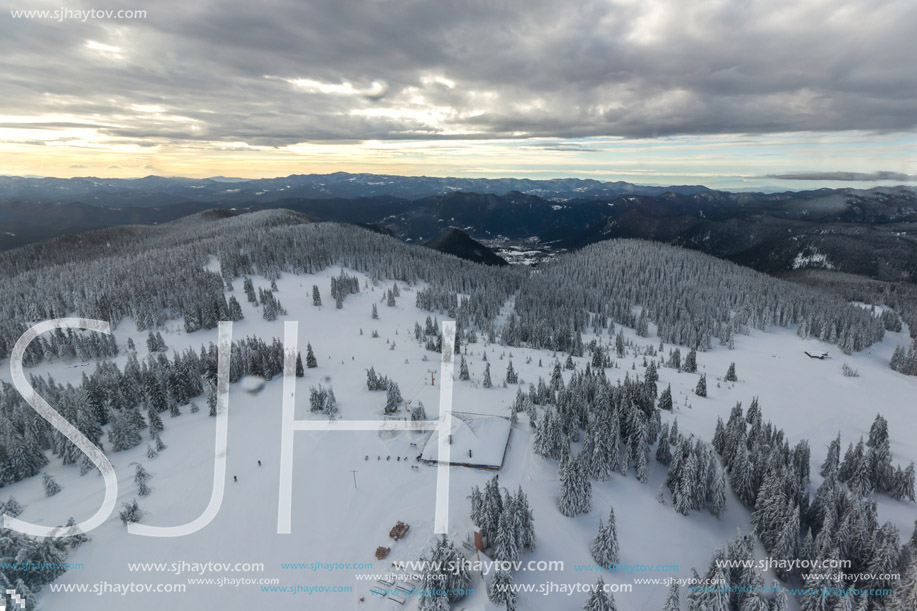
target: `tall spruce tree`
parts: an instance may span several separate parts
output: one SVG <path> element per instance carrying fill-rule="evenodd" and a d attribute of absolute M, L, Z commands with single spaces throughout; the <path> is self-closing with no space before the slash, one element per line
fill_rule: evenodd
<path fill-rule="evenodd" d="M 515 611 L 517 602 L 518 596 L 513 587 L 513 580 L 511 575 L 508 571 L 500 570 L 496 570 L 494 575 L 489 584 L 487 592 L 489 600 L 496 605 L 501 605 L 508 611 Z"/>
<path fill-rule="evenodd" d="M 561 488 L 559 504 L 560 512 L 564 515 L 570 517 L 591 511 L 592 487 L 582 462 L 579 457 L 571 458 L 569 449 L 565 445 L 560 467 L 560 476 Z"/>
<path fill-rule="evenodd" d="M 695 389 L 695 394 L 700 397 L 707 397 L 707 393 L 706 374 L 700 376 L 700 378 Z"/>
<path fill-rule="evenodd" d="M 605 583 L 600 575 L 584 607 L 584 611 L 616 611 L 613 595 L 605 592 Z"/>
<path fill-rule="evenodd" d="M 597 564 L 610 570 L 618 560 L 619 549 L 617 540 L 616 531 L 615 518 L 613 508 L 611 508 L 609 512 L 608 522 L 604 524 L 600 521 L 597 535 L 593 541 L 591 548 L 592 555 Z"/>
<path fill-rule="evenodd" d="M 148 481 L 151 476 L 140 464 L 136 464 L 134 480 L 138 488 L 138 495 L 142 497 L 148 496 L 150 493 L 150 489 L 148 485 Z"/>

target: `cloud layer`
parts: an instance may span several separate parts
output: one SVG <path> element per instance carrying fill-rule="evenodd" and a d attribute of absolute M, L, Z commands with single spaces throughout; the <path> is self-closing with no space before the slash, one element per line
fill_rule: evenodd
<path fill-rule="evenodd" d="M 887 181 L 904 182 L 917 181 L 917 175 L 888 171 L 862 172 L 849 172 L 837 171 L 833 172 L 804 172 L 784 174 L 769 174 L 764 177 L 782 180 L 830 181 Z"/>
<path fill-rule="evenodd" d="M 49 140 L 104 138 L 108 146 L 147 146 L 165 143 L 282 146 L 300 142 L 330 141 L 620 136 L 630 138 L 702 134 L 856 130 L 911 131 L 917 126 L 917 73 L 911 65 L 917 49 L 911 26 L 917 22 L 917 4 L 910 0 L 726 0 L 700 3 L 677 0 L 628 0 L 583 2 L 470 0 L 460 2 L 416 0 L 296 0 L 180 2 L 167 0 L 145 7 L 127 3 L 111 9 L 147 9 L 146 20 L 15 19 L 0 14 L 0 133 Z"/>

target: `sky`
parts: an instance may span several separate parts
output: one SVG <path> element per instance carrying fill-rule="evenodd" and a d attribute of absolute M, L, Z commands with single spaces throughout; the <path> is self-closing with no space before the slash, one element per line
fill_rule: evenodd
<path fill-rule="evenodd" d="M 917 3 L 912 0 L 615 0 L 586 1 L 428 0 L 105 1 L 80 2 L 0 0 L 0 175 L 141 177 L 145 175 L 262 177 L 342 171 L 441 176 L 579 177 L 653 184 L 703 184 L 723 188 L 797 188 L 917 184 L 917 36 Z"/>

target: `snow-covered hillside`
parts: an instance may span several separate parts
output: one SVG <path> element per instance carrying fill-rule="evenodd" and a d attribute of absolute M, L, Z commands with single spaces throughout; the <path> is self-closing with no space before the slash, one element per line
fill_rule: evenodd
<path fill-rule="evenodd" d="M 116 513 L 67 559 L 79 564 L 38 594 L 42 610 L 130 609 L 134 611 L 169 609 L 415 609 L 416 597 L 403 603 L 373 595 L 378 576 L 393 572 L 393 562 L 416 561 L 432 546 L 436 467 L 417 460 L 430 433 L 417 431 L 324 431 L 295 433 L 292 535 L 276 535 L 281 428 L 281 380 L 278 376 L 261 387 L 230 386 L 227 491 L 219 514 L 209 526 L 192 535 L 172 539 L 129 536 Z M 867 435 L 877 412 L 888 420 L 893 464 L 917 461 L 917 424 L 913 402 L 917 379 L 889 370 L 887 363 L 896 345 L 906 343 L 907 329 L 848 357 L 831 344 L 801 339 L 790 329 L 773 328 L 734 336 L 734 350 L 721 346 L 698 354 L 698 374 L 660 367 L 659 389 L 671 385 L 675 410 L 661 413 L 663 424 L 677 421 L 680 432 L 711 441 L 718 416 L 725 420 L 734 404 L 758 398 L 765 417 L 784 430 L 791 445 L 808 438 L 812 452 L 812 494 L 821 481 L 817 471 L 839 431 L 843 447 Z M 512 428 L 498 483 L 510 491 L 523 487 L 534 515 L 538 549 L 522 554 L 522 561 L 563 561 L 563 570 L 514 572 L 515 583 L 539 588 L 554 582 L 557 592 L 520 592 L 518 608 L 535 611 L 582 609 L 587 593 L 558 591 L 573 584 L 594 584 L 597 572 L 576 568 L 594 564 L 589 548 L 600 522 L 614 508 L 622 565 L 671 566 L 672 571 L 602 572 L 605 582 L 633 588 L 615 593 L 618 610 L 662 609 L 666 586 L 634 583 L 634 578 L 690 577 L 692 566 L 702 573 L 713 551 L 737 532 L 751 532 L 749 512 L 728 491 L 727 510 L 719 519 L 707 512 L 676 513 L 666 492 L 657 500 L 667 468 L 651 459 L 647 484 L 615 473 L 605 482 L 593 481 L 592 511 L 570 519 L 558 512 L 558 462 L 536 455 L 526 412 Z M 347 296 L 339 310 L 328 289 L 337 267 L 313 274 L 281 274 L 275 294 L 288 313 L 270 322 L 235 289 L 245 317 L 234 324 L 234 340 L 253 335 L 268 341 L 283 337 L 283 320 L 298 320 L 300 349 L 311 343 L 318 364 L 297 381 L 297 418 L 326 418 L 309 412 L 309 387 L 333 388 L 341 420 L 383 419 L 386 393 L 366 390 L 366 370 L 372 367 L 398 384 L 404 401 L 422 402 L 430 420 L 439 415 L 439 356 L 415 339 L 414 328 L 432 314 L 415 306 L 416 286 L 398 283 L 401 294 L 391 308 L 384 297 L 395 281 L 376 282 L 358 271 L 360 292 Z M 210 496 L 213 473 L 214 419 L 209 417 L 205 397 L 196 397 L 197 413 L 185 406 L 177 418 L 163 412 L 165 449 L 148 459 L 145 442 L 130 450 L 109 454 L 119 479 L 119 505 L 136 497 L 144 513 L 142 524 L 167 526 L 185 523 L 201 514 Z M 550 376 L 556 359 L 563 363 L 568 355 L 490 343 L 483 338 L 461 347 L 471 379 L 455 380 L 453 410 L 508 418 L 518 389 Z M 80 477 L 78 468 L 53 458 L 46 470 L 63 488 L 47 498 L 39 475 L 4 487 L 0 500 L 13 496 L 25 507 L 20 518 L 48 526 L 91 516 L 102 499 L 102 480 L 95 471 Z M 469 494 L 492 477 L 491 471 L 452 467 L 449 537 L 458 544 L 472 536 Z M 604 372 L 613 381 L 645 374 L 644 353 L 660 345 L 652 323 L 645 338 L 625 328 L 626 353 Z M 172 320 L 161 331 L 170 353 L 216 342 L 216 330 L 185 333 L 182 321 Z M 906 540 L 913 528 L 916 505 L 877 494 L 880 519 L 894 522 Z M 52 589 L 103 584 L 180 584 L 184 593 L 82 593 Z M 96 364 L 72 360 L 42 363 L 28 372 L 75 384 Z M 113 361 L 122 367 L 127 363 L 129 337 L 144 358 L 147 334 L 126 318 L 114 330 L 121 353 Z M 453 605 L 454 609 L 493 609 L 480 574 L 473 577 L 474 595 Z M 138 497 L 134 462 L 152 474 L 150 496 Z M 392 541 L 388 531 L 400 520 L 411 526 L 403 540 Z M 180 563 L 232 564 L 228 570 L 196 570 Z M 583 334 L 583 341 L 614 345 L 614 336 Z M 519 377 L 519 384 L 502 385 L 509 361 Z M 695 395 L 699 374 L 707 374 L 707 398 Z M 730 363 L 735 363 L 738 382 L 722 381 Z M 319 285 L 324 306 L 313 306 L 312 285 Z M 485 363 L 490 363 L 493 388 L 483 386 Z M 271 290 L 267 278 L 253 277 L 255 289 Z M 166 563 L 165 570 L 138 570 L 143 563 Z M 589 356 L 572 358 L 578 371 L 588 366 Z M 392 547 L 385 560 L 373 556 L 379 546 Z M 288 563 L 321 564 L 310 569 L 283 568 Z M 842 375 L 843 363 L 858 371 L 858 378 Z M 808 358 L 804 352 L 830 354 L 826 360 Z M 395 416 L 408 417 L 403 405 Z"/>

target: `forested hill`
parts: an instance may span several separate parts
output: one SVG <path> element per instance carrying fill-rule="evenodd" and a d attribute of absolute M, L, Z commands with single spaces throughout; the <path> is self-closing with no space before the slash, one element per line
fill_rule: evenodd
<path fill-rule="evenodd" d="M 141 330 L 153 329 L 172 319 L 184 320 L 188 332 L 240 316 L 237 300 L 239 282 L 255 273 L 271 279 L 285 273 L 305 273 L 342 266 L 381 280 L 397 280 L 419 286 L 415 297 L 418 307 L 457 319 L 460 342 L 475 332 L 503 338 L 510 345 L 521 343 L 563 351 L 581 351 L 577 336 L 585 329 L 607 329 L 623 323 L 645 333 L 649 323 L 656 323 L 664 341 L 681 343 L 704 350 L 717 341 L 728 343 L 733 334 L 772 325 L 795 326 L 801 335 L 815 335 L 848 351 L 859 350 L 882 338 L 884 321 L 827 293 L 785 282 L 703 254 L 644 241 L 614 240 L 559 257 L 535 275 L 524 268 L 483 266 L 351 225 L 312 222 L 307 216 L 283 209 L 235 216 L 222 211 L 208 212 L 162 226 L 113 228 L 58 239 L 3 253 L 0 257 L 0 287 L 5 297 L 0 306 L 0 355 L 6 358 L 13 343 L 30 322 L 70 315 L 106 320 L 115 325 L 130 317 Z M 247 297 L 270 303 L 274 316 L 282 315 L 283 307 L 269 294 Z M 514 296 L 514 312 L 497 317 Z M 43 356 L 33 352 L 31 359 L 37 362 Z"/>
<path fill-rule="evenodd" d="M 357 226 L 312 222 L 307 216 L 285 210 L 272 210 L 237 216 L 220 211 L 204 213 L 164 226 L 113 228 L 57 239 L 4 253 L 0 258 L 0 286 L 7 297 L 0 305 L 0 355 L 6 358 L 13 343 L 29 322 L 68 315 L 100 319 L 116 324 L 129 317 L 142 329 L 154 328 L 173 318 L 198 321 L 189 328 L 214 328 L 218 320 L 231 320 L 233 294 L 225 295 L 242 276 L 258 273 L 273 279 L 284 273 L 310 272 L 338 265 L 365 272 L 374 278 L 399 280 L 411 284 L 424 281 L 437 287 L 431 295 L 419 291 L 417 301 L 427 299 L 433 305 L 482 325 L 495 318 L 502 304 L 519 288 L 526 271 L 516 268 L 488 269 L 427 248 L 419 248 Z M 458 293 L 465 295 L 461 309 L 455 301 Z M 210 265 L 214 258 L 220 263 L 216 268 Z"/>
<path fill-rule="evenodd" d="M 433 239 L 425 244 L 428 248 L 432 248 L 441 252 L 452 254 L 460 258 L 489 265 L 503 266 L 508 265 L 507 261 L 497 255 L 486 246 L 476 241 L 460 230 L 453 228 L 448 228 Z"/>

